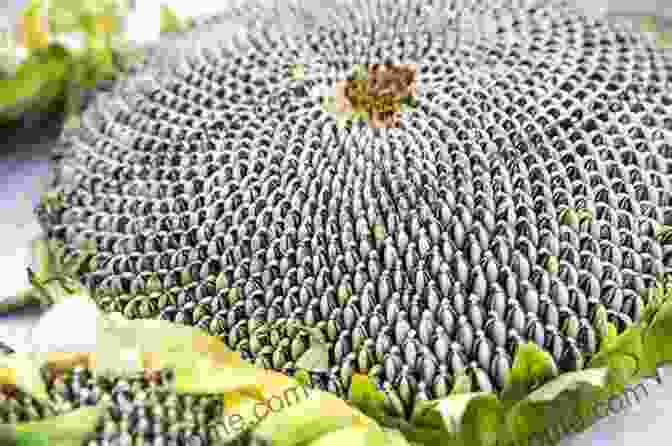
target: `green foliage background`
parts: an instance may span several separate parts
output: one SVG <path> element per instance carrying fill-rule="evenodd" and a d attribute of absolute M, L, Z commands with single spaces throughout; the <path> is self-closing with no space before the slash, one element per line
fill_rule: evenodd
<path fill-rule="evenodd" d="M 66 127 L 76 127 L 79 123 L 82 91 L 96 87 L 101 81 L 117 80 L 132 64 L 142 60 L 142 50 L 129 44 L 124 33 L 123 22 L 128 10 L 127 0 L 51 0 L 47 9 L 41 0 L 34 0 L 21 12 L 24 17 L 39 14 L 46 14 L 50 36 L 78 33 L 83 36 L 82 49 L 69 49 L 53 41 L 47 48 L 30 50 L 26 59 L 15 67 L 15 45 L 5 45 L 0 51 L 0 102 L 0 122 L 7 124 L 21 117 L 24 112 L 45 109 L 62 108 L 66 113 Z M 161 6 L 161 33 L 185 31 L 190 25 L 188 21 L 180 19 L 167 6 Z M 109 23 L 107 27 L 96 26 L 103 20 Z"/>

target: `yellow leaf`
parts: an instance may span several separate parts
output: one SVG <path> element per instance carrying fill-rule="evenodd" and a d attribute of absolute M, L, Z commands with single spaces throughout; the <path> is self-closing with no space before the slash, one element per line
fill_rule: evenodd
<path fill-rule="evenodd" d="M 16 372 L 13 368 L 9 367 L 2 367 L 0 370 L 0 385 L 16 385 Z"/>
<path fill-rule="evenodd" d="M 117 313 L 110 316 L 110 321 L 114 326 L 110 328 L 111 332 L 123 338 L 129 347 L 136 345 L 143 353 L 143 360 L 153 368 L 160 368 L 173 366 L 172 361 L 177 361 L 178 357 L 166 354 L 170 352 L 183 352 L 205 357 L 211 360 L 213 367 L 243 367 L 252 368 L 251 364 L 243 360 L 239 353 L 228 348 L 219 338 L 208 335 L 195 327 L 178 325 L 167 321 L 152 319 L 145 320 L 141 319 L 127 320 Z"/>
<path fill-rule="evenodd" d="M 51 352 L 46 354 L 46 365 L 50 372 L 59 373 L 67 371 L 79 366 L 86 368 L 90 368 L 91 358 L 91 353 L 69 353 Z"/>
<path fill-rule="evenodd" d="M 119 27 L 118 19 L 114 16 L 109 14 L 101 14 L 94 17 L 94 28 L 96 34 L 109 34 L 113 33 L 117 31 Z"/>
<path fill-rule="evenodd" d="M 25 15 L 19 19 L 19 23 L 17 25 L 17 45 L 31 50 L 36 49 L 46 48 L 49 42 L 48 31 L 48 21 L 46 17 L 35 14 L 28 15 Z"/>
<path fill-rule="evenodd" d="M 257 438 L 271 442 L 275 445 L 286 445 L 309 444 L 328 432 L 343 428 L 359 426 L 366 428 L 376 426 L 375 422 L 364 416 L 358 411 L 350 406 L 343 400 L 330 393 L 316 390 L 312 390 L 308 396 L 297 403 L 291 404 L 284 404 L 279 410 L 272 410 L 272 403 L 268 402 L 268 410 L 262 414 L 256 413 L 257 416 L 263 415 L 262 420 L 254 430 L 254 434 Z M 277 394 L 274 399 L 282 399 Z"/>
<path fill-rule="evenodd" d="M 41 364 L 33 354 L 18 352 L 10 355 L 0 356 L 0 384 L 14 386 L 37 399 L 44 401 L 48 399 L 48 395 L 46 386 L 39 370 Z"/>
<path fill-rule="evenodd" d="M 263 401 L 243 394 L 239 392 L 226 393 L 222 398 L 223 402 L 223 412 L 219 415 L 223 420 L 228 431 L 240 432 L 250 427 L 250 425 L 258 421 L 255 414 L 255 410 L 259 404 L 263 404 Z"/>
<path fill-rule="evenodd" d="M 262 384 L 257 377 L 255 369 L 232 367 L 215 367 L 210 359 L 202 357 L 190 357 L 184 352 L 179 352 L 174 359 L 174 369 L 175 375 L 174 386 L 177 392 L 181 393 L 214 395 L 232 392 L 238 392 L 259 399 L 263 399 Z M 162 357 L 170 356 L 170 352 L 161 353 Z"/>

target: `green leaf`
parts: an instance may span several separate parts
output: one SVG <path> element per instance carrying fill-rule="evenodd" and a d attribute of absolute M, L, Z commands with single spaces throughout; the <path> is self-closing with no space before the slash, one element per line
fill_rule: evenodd
<path fill-rule="evenodd" d="M 449 434 L 444 428 L 438 429 L 434 428 L 414 427 L 411 429 L 400 429 L 404 437 L 410 442 L 411 446 L 432 446 L 436 445 L 449 446 L 463 446 L 463 443 L 455 436 Z"/>
<path fill-rule="evenodd" d="M 618 337 L 618 331 L 616 326 L 610 322 L 605 323 L 605 332 L 600 342 L 601 344 L 601 349 L 610 347 Z"/>
<path fill-rule="evenodd" d="M 437 408 L 444 420 L 446 431 L 450 434 L 457 437 L 463 444 L 478 446 L 494 446 L 497 442 L 497 435 L 502 418 L 502 405 L 495 394 L 483 392 L 452 395 L 440 400 Z"/>
<path fill-rule="evenodd" d="M 392 429 L 387 429 L 383 428 L 384 437 L 384 441 L 385 445 L 390 446 L 411 446 L 404 436 L 401 431 Z"/>
<path fill-rule="evenodd" d="M 26 432 L 24 433 L 17 433 L 16 438 L 16 446 L 49 446 L 49 435 L 41 432 Z"/>
<path fill-rule="evenodd" d="M 352 112 L 351 116 L 354 121 L 359 121 L 357 120 L 363 121 L 367 121 L 369 116 L 367 111 L 363 110 L 360 111 Z"/>
<path fill-rule="evenodd" d="M 23 10 L 23 15 L 35 15 L 39 13 L 42 9 L 43 7 L 43 2 L 40 0 L 30 0 L 30 1 Z"/>
<path fill-rule="evenodd" d="M 365 427 L 359 426 L 352 426 L 339 429 L 323 434 L 317 439 L 310 443 L 311 446 L 341 446 L 345 445 L 354 446 L 381 446 L 386 445 L 385 441 L 386 437 L 380 427 L 374 425 Z"/>
<path fill-rule="evenodd" d="M 667 300 L 660 308 L 653 318 L 649 326 L 645 328 L 642 337 L 645 362 L 645 368 L 644 373 L 647 375 L 653 375 L 657 366 L 663 363 L 672 361 L 672 300 Z"/>
<path fill-rule="evenodd" d="M 414 404 L 413 411 L 411 415 L 410 421 L 413 426 L 418 426 L 426 428 L 446 430 L 445 422 L 438 407 L 441 400 L 432 400 L 430 401 L 418 401 Z"/>
<path fill-rule="evenodd" d="M 634 380 L 638 380 L 642 371 L 640 362 L 644 356 L 643 337 L 642 338 L 643 331 L 640 326 L 631 326 L 622 333 L 609 341 L 607 345 L 602 345 L 599 352 L 589 361 L 588 368 L 593 368 L 608 367 L 608 379 L 607 390 L 612 393 L 622 392 L 627 384 Z"/>
<path fill-rule="evenodd" d="M 13 119 L 28 110 L 45 106 L 55 98 L 62 95 L 66 69 L 64 60 L 52 59 L 47 62 L 40 62 L 34 59 L 29 59 L 20 65 L 14 78 L 8 79 L 0 83 L 0 115 Z"/>
<path fill-rule="evenodd" d="M 109 44 L 109 40 L 105 36 L 93 35 L 89 35 L 88 42 L 89 48 L 87 56 L 89 60 L 88 63 L 90 67 L 89 76 L 83 84 L 84 87 L 95 87 L 100 80 L 113 79 L 117 78 L 119 72 L 115 64 L 112 47 Z"/>
<path fill-rule="evenodd" d="M 312 380 L 310 374 L 307 370 L 303 369 L 301 369 L 296 372 L 293 377 L 300 385 L 305 386 L 311 386 L 313 385 Z"/>
<path fill-rule="evenodd" d="M 557 376 L 559 372 L 551 355 L 532 342 L 528 342 L 520 345 L 516 353 L 511 369 L 510 377 L 503 390 L 502 395 L 502 399 L 508 406 L 523 399 L 532 389 L 536 388 Z"/>
<path fill-rule="evenodd" d="M 380 420 L 385 411 L 385 394 L 377 388 L 367 375 L 355 373 L 352 377 L 350 391 L 349 399 L 352 404 L 368 416 L 376 420 Z"/>
<path fill-rule="evenodd" d="M 466 394 L 471 392 L 472 388 L 472 382 L 470 377 L 465 373 L 458 373 L 455 378 L 455 381 L 452 389 L 450 395 Z"/>
<path fill-rule="evenodd" d="M 595 387 L 602 388 L 606 386 L 607 382 L 608 370 L 604 367 L 599 368 L 589 368 L 584 370 L 573 372 L 567 372 L 553 379 L 529 394 L 525 400 L 532 402 L 540 402 L 551 401 L 556 398 L 563 392 L 576 389 L 585 384 Z"/>
<path fill-rule="evenodd" d="M 506 415 L 505 422 L 501 434 L 518 445 L 556 444 L 567 431 L 567 424 L 571 424 L 571 431 L 581 431 L 594 421 L 596 403 L 604 400 L 607 394 L 605 388 L 607 381 L 608 372 L 607 368 L 599 368 L 566 373 L 559 376 L 543 385 L 514 406 Z"/>
<path fill-rule="evenodd" d="M 176 14 L 172 9 L 165 5 L 161 5 L 160 12 L 160 33 L 175 33 L 184 31 L 186 29 L 186 25 Z"/>
<path fill-rule="evenodd" d="M 81 446 L 86 438 L 95 432 L 96 423 L 103 413 L 104 408 L 101 404 L 97 406 L 89 407 L 78 409 L 63 415 L 39 421 L 26 423 L 20 423 L 15 426 L 16 445 L 35 446 L 45 444 L 61 446 Z"/>

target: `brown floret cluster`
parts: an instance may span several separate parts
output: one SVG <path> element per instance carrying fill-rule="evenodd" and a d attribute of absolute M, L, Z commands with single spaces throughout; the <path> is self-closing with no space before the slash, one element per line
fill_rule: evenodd
<path fill-rule="evenodd" d="M 403 98 L 415 96 L 415 66 L 408 64 L 404 65 L 384 64 L 374 64 L 369 66 L 367 79 L 359 79 L 339 81 L 336 85 L 336 96 L 337 112 L 367 111 L 369 118 L 368 124 L 375 128 L 391 128 L 399 126 L 399 115 Z"/>

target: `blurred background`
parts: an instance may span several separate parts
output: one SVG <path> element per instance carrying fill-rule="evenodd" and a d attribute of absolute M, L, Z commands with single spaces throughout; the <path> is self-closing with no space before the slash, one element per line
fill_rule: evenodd
<path fill-rule="evenodd" d="M 62 129 L 77 126 L 79 111 L 98 89 L 104 89 L 135 62 L 141 60 L 143 46 L 164 38 L 167 34 L 183 32 L 193 25 L 191 18 L 212 14 L 226 7 L 228 0 L 0 0 L 0 270 L 0 302 L 27 286 L 26 266 L 31 264 L 29 242 L 41 233 L 32 214 L 48 176 L 48 153 Z M 653 381 L 647 385 L 649 395 L 625 405 L 619 413 L 609 416 L 586 433 L 564 440 L 563 445 L 622 445 L 634 441 L 662 444 L 667 443 L 668 428 L 664 421 L 672 415 L 672 368 L 668 367 L 659 384 Z M 658 33 L 661 44 L 672 48 L 672 0 L 576 0 L 584 3 L 587 10 L 633 21 L 647 32 Z M 14 317 L 0 317 L 0 340 L 16 350 L 30 350 L 30 330 L 40 313 L 36 310 L 26 310 Z M 64 321 L 64 331 L 71 321 Z"/>

